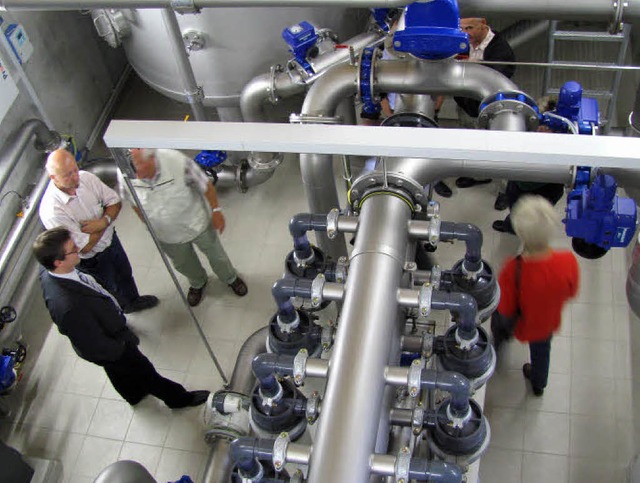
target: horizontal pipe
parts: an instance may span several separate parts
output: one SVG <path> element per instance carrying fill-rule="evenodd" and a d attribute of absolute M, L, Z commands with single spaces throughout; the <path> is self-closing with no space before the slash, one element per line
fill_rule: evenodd
<path fill-rule="evenodd" d="M 325 300 L 336 301 L 340 301 L 344 298 L 345 288 L 342 283 L 338 283 L 326 282 L 322 290 L 322 298 Z"/>
<path fill-rule="evenodd" d="M 286 455 L 286 462 L 296 464 L 308 464 L 310 459 L 311 451 L 311 447 L 307 445 L 289 442 L 287 446 Z"/>
<path fill-rule="evenodd" d="M 409 289 L 399 288 L 396 292 L 396 299 L 398 304 L 403 307 L 418 307 L 419 303 L 419 290 L 413 289 Z"/>
<path fill-rule="evenodd" d="M 378 475 L 387 476 L 395 476 L 395 471 L 396 457 L 391 455 L 373 454 L 375 455 L 371 455 L 370 462 L 370 467 L 371 473 Z"/>
<path fill-rule="evenodd" d="M 405 367 L 393 366 L 386 366 L 384 372 L 384 378 L 386 383 L 393 386 L 404 386 L 408 384 L 409 369 Z"/>
<path fill-rule="evenodd" d="M 106 8 L 150 8 L 154 9 L 174 7 L 175 0 L 1 0 L 0 5 L 0 11 L 37 10 L 75 10 L 85 8 L 99 9 Z M 346 7 L 359 7 L 363 8 L 374 7 L 402 7 L 412 2 L 409 0 L 195 0 L 193 4 L 195 8 L 220 7 Z"/>
<path fill-rule="evenodd" d="M 338 231 L 342 232 L 353 233 L 357 231 L 358 223 L 358 217 L 352 216 L 339 216 L 337 225 L 338 227 Z"/>
<path fill-rule="evenodd" d="M 397 408 L 391 408 L 389 420 L 391 425 L 410 426 L 413 424 L 413 412 L 411 409 Z"/>
<path fill-rule="evenodd" d="M 329 365 L 329 361 L 316 358 L 309 358 L 306 363 L 305 372 L 305 376 L 323 378 L 327 377 Z"/>

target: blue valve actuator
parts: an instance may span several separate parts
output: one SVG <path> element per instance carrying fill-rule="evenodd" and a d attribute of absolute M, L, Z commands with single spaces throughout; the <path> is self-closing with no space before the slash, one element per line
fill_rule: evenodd
<path fill-rule="evenodd" d="M 424 59 L 442 59 L 466 52 L 469 48 L 468 35 L 459 28 L 459 10 L 456 0 L 435 0 L 428 2 L 416 2 L 409 5 L 405 8 L 405 29 L 396 31 L 393 38 L 394 49 L 398 51 L 407 52 Z"/>
<path fill-rule="evenodd" d="M 201 166 L 205 168 L 213 168 L 224 162 L 227 158 L 227 152 L 218 150 L 203 150 L 194 158 L 195 162 Z"/>
<path fill-rule="evenodd" d="M 596 99 L 583 97 L 583 90 L 581 84 L 575 81 L 567 81 L 561 88 L 558 96 L 558 100 L 555 113 L 571 121 L 577 125 L 579 134 L 585 134 L 592 135 L 594 126 L 599 126 L 600 120 L 598 103 Z M 550 128 L 553 132 L 568 132 L 568 126 L 561 120 L 543 114 L 542 123 Z"/>
<path fill-rule="evenodd" d="M 312 24 L 306 21 L 303 21 L 298 24 L 285 28 L 282 32 L 282 37 L 289 46 L 290 50 L 297 62 L 301 65 L 308 71 L 312 69 L 307 60 L 307 56 L 310 49 L 316 45 L 318 38 L 315 28 Z"/>
<path fill-rule="evenodd" d="M 590 188 L 575 189 L 568 195 L 565 222 L 567 236 L 581 238 L 587 242 L 608 249 L 614 247 L 626 247 L 633 239 L 636 227 L 637 212 L 635 200 L 628 198 L 623 198 L 616 195 L 617 184 L 612 176 L 603 174 L 597 176 Z"/>
<path fill-rule="evenodd" d="M 15 356 L 12 354 L 2 354 L 0 357 L 0 394 L 5 391 L 12 387 L 15 382 L 16 374 L 14 369 L 15 363 Z"/>

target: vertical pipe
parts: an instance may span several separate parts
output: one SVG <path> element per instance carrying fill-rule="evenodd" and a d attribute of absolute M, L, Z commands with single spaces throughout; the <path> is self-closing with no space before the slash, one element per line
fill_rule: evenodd
<path fill-rule="evenodd" d="M 345 290 L 345 298 L 329 372 L 327 386 L 323 403 L 323 415 L 320 419 L 310 465 L 308 483 L 331 482 L 369 481 L 370 456 L 374 452 L 382 411 L 389 411 L 381 406 L 385 390 L 384 372 L 392 347 L 394 336 L 398 335 L 397 320 L 399 314 L 395 294 L 400 285 L 408 236 L 408 224 L 411 214 L 409 207 L 400 199 L 390 196 L 374 196 L 363 203 L 357 237 L 350 266 L 350 271 Z M 353 436 L 358 434 L 358 442 L 354 445 Z"/>
<path fill-rule="evenodd" d="M 178 74 L 181 78 L 184 90 L 196 121 L 207 121 L 203 103 L 203 94 L 197 83 L 194 73 L 185 48 L 176 15 L 170 8 L 164 8 L 161 12 L 169 38 L 174 57 L 178 70 Z"/>

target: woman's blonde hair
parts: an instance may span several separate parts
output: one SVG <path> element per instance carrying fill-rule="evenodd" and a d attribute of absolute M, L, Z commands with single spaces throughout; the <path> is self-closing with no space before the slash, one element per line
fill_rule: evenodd
<path fill-rule="evenodd" d="M 531 252 L 541 252 L 549 249 L 549 243 L 560 223 L 560 218 L 551 203 L 541 196 L 525 195 L 516 202 L 511 211 L 511 220 L 513 228 L 516 234 L 524 244 L 524 250 Z"/>

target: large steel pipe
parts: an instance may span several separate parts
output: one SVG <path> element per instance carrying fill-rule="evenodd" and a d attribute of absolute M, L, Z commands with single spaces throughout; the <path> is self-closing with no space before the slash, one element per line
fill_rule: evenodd
<path fill-rule="evenodd" d="M 312 6 L 325 7 L 401 7 L 411 3 L 411 0 L 194 0 L 191 4 L 187 2 L 179 2 L 175 0 L 0 0 L 0 10 L 73 10 L 85 8 L 99 9 L 104 8 L 173 8 L 180 9 L 181 4 L 183 10 L 196 9 L 210 7 L 308 7 Z"/>
<path fill-rule="evenodd" d="M 327 386 L 322 405 L 323 416 L 320 418 L 309 469 L 309 483 L 330 482 L 369 482 L 370 456 L 376 452 L 376 438 L 381 419 L 385 420 L 389 410 L 382 405 L 385 389 L 385 368 L 394 349 L 394 343 L 399 344 L 398 310 L 396 292 L 401 280 L 408 237 L 408 224 L 411 214 L 409 207 L 401 200 L 392 196 L 375 196 L 363 202 L 357 239 L 352 256 L 335 346 L 330 363 Z M 378 448 L 383 453 L 387 448 Z"/>
<path fill-rule="evenodd" d="M 512 164 L 498 162 L 443 159 L 405 158 L 386 158 L 386 166 L 389 171 L 401 173 L 421 184 L 425 184 L 448 177 L 467 176 L 481 178 L 496 178 L 523 181 L 530 181 L 537 182 L 571 184 L 573 180 L 572 166 L 562 165 L 551 165 L 517 164 L 516 158 Z"/>

